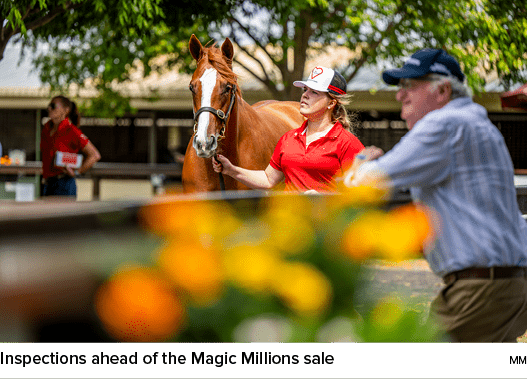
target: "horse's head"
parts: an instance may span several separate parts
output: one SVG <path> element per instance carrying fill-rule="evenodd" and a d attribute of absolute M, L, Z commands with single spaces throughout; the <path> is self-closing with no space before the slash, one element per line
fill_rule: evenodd
<path fill-rule="evenodd" d="M 189 88 L 193 95 L 194 118 L 194 133 L 193 146 L 198 156 L 205 158 L 211 157 L 215 154 L 218 147 L 218 140 L 224 137 L 225 131 L 231 111 L 234 105 L 236 96 L 239 91 L 236 84 L 236 76 L 232 70 L 233 46 L 230 40 L 226 39 L 222 45 L 221 50 L 215 47 L 203 47 L 195 35 L 191 35 L 189 45 L 190 53 L 197 62 L 197 67 L 192 77 Z"/>

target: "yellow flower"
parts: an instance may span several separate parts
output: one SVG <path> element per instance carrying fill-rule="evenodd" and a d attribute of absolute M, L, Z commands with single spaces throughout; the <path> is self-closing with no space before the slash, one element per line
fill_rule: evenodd
<path fill-rule="evenodd" d="M 285 304 L 298 314 L 304 316 L 317 316 L 323 313 L 328 307 L 331 301 L 332 293 L 331 285 L 324 275 L 315 267 L 307 263 L 293 262 L 283 262 L 280 267 L 276 269 L 273 286 L 274 290 L 279 297 L 284 300 Z"/>
<path fill-rule="evenodd" d="M 177 297 L 172 291 L 170 286 L 160 274 L 153 269 L 142 267 L 127 267 L 117 272 L 105 283 L 99 288 L 95 297 L 96 312 L 108 333 L 118 340 L 123 341 L 139 342 L 162 341 L 170 338 L 180 330 L 185 318 L 185 308 Z"/>
<path fill-rule="evenodd" d="M 272 248 L 262 245 L 240 245 L 226 250 L 224 254 L 224 265 L 226 277 L 234 283 L 243 288 L 254 293 L 265 293 L 269 291 L 274 273 L 279 265 L 281 260 L 277 252 Z"/>
<path fill-rule="evenodd" d="M 378 243 L 382 236 L 384 228 L 384 222 L 386 218 L 386 213 L 379 210 L 368 210 L 360 216 L 348 226 L 344 232 L 342 242 L 342 249 L 349 257 L 356 261 L 361 261 L 369 258 L 377 254 L 378 247 Z"/>
<path fill-rule="evenodd" d="M 315 232 L 310 220 L 298 213 L 294 213 L 290 210 L 272 209 L 261 219 L 266 222 L 270 228 L 268 243 L 284 253 L 289 254 L 296 254 L 305 252 L 315 244 Z"/>
<path fill-rule="evenodd" d="M 389 212 L 384 224 L 384 234 L 378 243 L 380 253 L 385 259 L 398 261 L 412 258 L 418 256 L 422 249 L 424 241 L 429 238 L 432 233 L 430 222 L 424 209 L 418 208 L 412 204 L 408 204 L 395 208 Z"/>
<path fill-rule="evenodd" d="M 312 201 L 310 198 L 300 194 L 294 193 L 286 193 L 284 194 L 276 195 L 262 200 L 263 206 L 267 213 L 273 214 L 277 211 L 287 212 L 290 214 L 294 214 L 299 216 L 308 217 L 312 214 Z"/>
<path fill-rule="evenodd" d="M 181 288 L 187 292 L 195 303 L 202 305 L 210 304 L 216 301 L 223 291 L 223 273 L 219 254 L 212 248 L 205 248 L 198 241 L 183 240 L 172 240 L 162 249 L 158 258 L 158 263 L 161 269 L 167 274 L 169 278 L 177 287 Z"/>
<path fill-rule="evenodd" d="M 341 193 L 335 196 L 330 198 L 330 207 L 333 209 L 339 209 L 345 207 L 357 207 L 376 206 L 381 205 L 387 202 L 389 193 L 386 189 L 374 187 L 372 186 L 363 185 L 349 188 L 345 187 L 341 188 Z"/>
<path fill-rule="evenodd" d="M 378 302 L 372 311 L 372 321 L 373 325 L 380 329 L 384 330 L 388 330 L 394 327 L 399 321 L 402 318 L 404 310 L 404 306 L 401 300 L 394 296 L 388 296 L 379 300 Z"/>

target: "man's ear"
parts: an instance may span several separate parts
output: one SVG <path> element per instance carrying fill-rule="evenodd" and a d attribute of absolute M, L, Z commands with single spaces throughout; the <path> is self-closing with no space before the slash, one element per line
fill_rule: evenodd
<path fill-rule="evenodd" d="M 447 80 L 440 84 L 438 88 L 439 98 L 440 102 L 445 104 L 449 102 L 451 98 L 452 92 L 452 87 L 451 83 Z"/>

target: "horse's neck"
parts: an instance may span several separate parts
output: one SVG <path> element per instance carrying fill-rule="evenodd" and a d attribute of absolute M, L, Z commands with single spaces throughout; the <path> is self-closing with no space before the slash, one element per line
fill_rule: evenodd
<path fill-rule="evenodd" d="M 259 116 L 247 102 L 240 97 L 237 97 L 235 107 L 234 105 L 233 111 L 234 117 L 230 119 L 231 124 L 228 128 L 235 132 L 235 136 L 236 144 L 242 139 L 250 137 L 252 131 L 251 126 L 258 122 Z"/>

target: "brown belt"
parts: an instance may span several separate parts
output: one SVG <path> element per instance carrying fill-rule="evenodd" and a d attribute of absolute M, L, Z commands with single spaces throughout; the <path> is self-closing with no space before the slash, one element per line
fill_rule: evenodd
<path fill-rule="evenodd" d="M 70 177 L 69 175 L 65 174 L 61 174 L 59 175 L 47 178 L 43 178 L 42 180 L 42 184 L 46 185 L 50 183 L 51 181 L 55 181 L 59 180 L 63 178 Z"/>
<path fill-rule="evenodd" d="M 491 268 L 471 268 L 463 270 L 453 272 L 448 274 L 443 277 L 443 281 L 447 284 L 449 284 L 459 279 L 488 279 L 509 278 L 524 277 L 527 273 L 527 267 L 493 267 Z"/>

